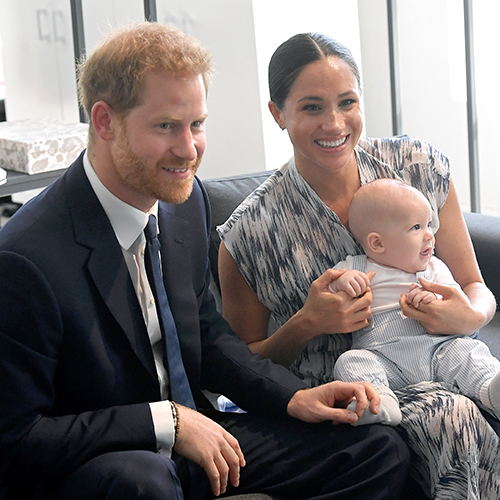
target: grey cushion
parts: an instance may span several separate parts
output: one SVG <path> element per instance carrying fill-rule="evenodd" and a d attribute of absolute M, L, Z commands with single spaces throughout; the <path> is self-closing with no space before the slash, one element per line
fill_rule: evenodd
<path fill-rule="evenodd" d="M 227 220 L 237 206 L 265 180 L 274 172 L 272 171 L 261 171 L 254 173 L 237 175 L 206 180 L 202 182 L 208 193 L 212 214 L 211 240 L 210 249 L 210 258 L 212 274 L 217 286 L 219 286 L 217 262 L 217 258 L 220 241 L 216 228 Z"/>

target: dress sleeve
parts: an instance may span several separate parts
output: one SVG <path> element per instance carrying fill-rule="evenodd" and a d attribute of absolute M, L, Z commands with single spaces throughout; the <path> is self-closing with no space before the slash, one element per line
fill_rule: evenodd
<path fill-rule="evenodd" d="M 438 214 L 446 202 L 449 190 L 450 178 L 450 167 L 448 158 L 442 153 L 429 143 L 405 136 L 378 139 L 362 138 L 359 143 L 359 150 L 363 153 L 357 157 L 361 163 L 360 168 L 366 173 L 368 181 L 375 178 L 386 177 L 398 178 L 414 187 L 423 193 L 430 202 L 433 212 L 432 228 L 435 232 L 439 227 Z"/>

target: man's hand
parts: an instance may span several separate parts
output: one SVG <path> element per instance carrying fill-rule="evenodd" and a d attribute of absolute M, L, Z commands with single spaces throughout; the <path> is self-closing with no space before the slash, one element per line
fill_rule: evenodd
<path fill-rule="evenodd" d="M 210 482 L 213 493 L 217 496 L 225 492 L 229 480 L 234 487 L 239 486 L 240 468 L 245 466 L 245 460 L 236 438 L 226 431 L 220 425 L 201 414 L 188 408 L 178 405 L 179 417 L 179 431 L 174 447 L 175 451 L 184 457 L 200 465 L 205 471 Z"/>
<path fill-rule="evenodd" d="M 287 409 L 289 415 L 306 422 L 315 423 L 330 420 L 333 424 L 350 423 L 356 422 L 369 406 L 373 413 L 378 414 L 380 403 L 380 397 L 374 387 L 369 382 L 347 382 L 335 381 L 314 388 L 297 391 L 289 401 Z M 345 409 L 355 397 L 357 401 L 356 412 Z"/>

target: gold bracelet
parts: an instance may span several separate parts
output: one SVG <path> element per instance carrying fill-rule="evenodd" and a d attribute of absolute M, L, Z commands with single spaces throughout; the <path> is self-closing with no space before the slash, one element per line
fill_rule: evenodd
<path fill-rule="evenodd" d="M 174 443 L 176 442 L 178 437 L 180 420 L 180 416 L 177 404 L 175 402 L 171 401 L 170 402 L 171 407 L 172 411 L 172 414 L 174 426 Z"/>

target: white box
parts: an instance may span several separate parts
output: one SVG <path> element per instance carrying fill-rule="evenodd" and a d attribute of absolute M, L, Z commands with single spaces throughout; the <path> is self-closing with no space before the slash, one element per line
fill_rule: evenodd
<path fill-rule="evenodd" d="M 87 145 L 88 137 L 88 124 L 78 123 L 64 123 L 52 120 L 21 120 L 0 122 L 0 167 L 5 169 L 34 174 L 68 167 L 78 156 Z"/>

